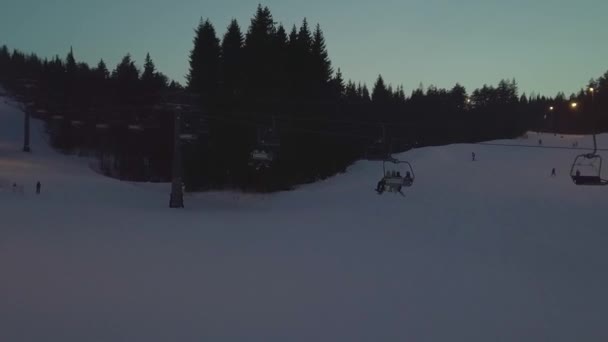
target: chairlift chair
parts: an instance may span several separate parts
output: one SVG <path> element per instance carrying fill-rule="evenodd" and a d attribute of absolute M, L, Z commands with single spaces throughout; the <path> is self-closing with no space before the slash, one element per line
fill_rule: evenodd
<path fill-rule="evenodd" d="M 413 186 L 415 178 L 413 167 L 409 162 L 392 158 L 384 159 L 383 166 L 383 177 L 381 180 L 377 189 L 378 193 L 381 194 L 386 191 L 394 193 L 399 193 L 403 195 L 402 188 Z"/>
<path fill-rule="evenodd" d="M 600 155 L 594 152 L 577 156 L 572 166 L 570 174 L 574 184 L 584 186 L 603 186 L 608 185 L 608 180 L 602 178 L 602 159 Z"/>
<path fill-rule="evenodd" d="M 608 185 L 608 180 L 602 178 L 602 157 L 596 152 L 598 151 L 596 134 L 593 134 L 593 152 L 577 156 L 572 166 L 570 175 L 573 181 L 576 185 L 597 186 L 601 186 Z M 584 173 L 580 171 L 583 169 Z"/>
<path fill-rule="evenodd" d="M 258 130 L 258 141 L 255 149 L 250 154 L 250 159 L 249 164 L 257 170 L 269 168 L 276 159 L 277 152 L 280 146 L 280 140 L 274 128 L 270 128 L 265 130 Z"/>

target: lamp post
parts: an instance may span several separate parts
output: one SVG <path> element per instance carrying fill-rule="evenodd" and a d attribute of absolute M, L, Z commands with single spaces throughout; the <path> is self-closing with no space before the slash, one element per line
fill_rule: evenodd
<path fill-rule="evenodd" d="M 594 97 L 595 89 L 592 87 L 589 88 L 589 89 L 591 96 L 591 113 L 593 117 L 594 111 Z M 594 131 L 593 138 L 594 146 L 594 150 L 593 154 L 594 156 L 597 152 L 597 139 L 595 129 Z"/>
<path fill-rule="evenodd" d="M 554 106 L 550 106 L 548 109 L 552 123 L 554 134 L 556 134 L 557 128 L 556 116 L 554 112 L 555 109 Z M 548 115 L 545 115 L 545 119 L 548 119 Z"/>

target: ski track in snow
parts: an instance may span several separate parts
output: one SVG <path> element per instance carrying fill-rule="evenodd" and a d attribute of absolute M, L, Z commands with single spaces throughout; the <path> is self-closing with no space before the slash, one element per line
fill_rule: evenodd
<path fill-rule="evenodd" d="M 461 145 L 422 148 L 400 155 L 414 164 L 417 180 L 405 197 L 390 195 L 378 196 L 373 190 L 382 172 L 380 162 L 359 161 L 345 174 L 289 192 L 265 195 L 218 192 L 185 196 L 185 210 L 168 209 L 170 184 L 134 184 L 102 177 L 89 168 L 90 160 L 58 154 L 48 146 L 41 121 L 32 120 L 32 154 L 21 153 L 23 116 L 18 103 L 0 97 L 0 341 L 118 342 L 123 341 L 350 341 L 605 341 L 608 337 L 608 279 L 607 188 L 575 187 L 568 177 L 571 162 L 580 151 Z M 546 145 L 569 146 L 577 139 L 581 146 L 591 146 L 591 137 L 541 136 Z M 503 143 L 535 144 L 537 137 L 533 132 L 528 140 L 499 141 Z M 24 185 L 25 194 L 12 194 L 12 182 Z M 42 195 L 34 195 L 35 182 L 42 181 Z M 600 136 L 600 146 L 608 146 L 608 136 Z M 558 177 L 550 178 L 552 167 L 557 168 Z M 469 161 L 473 150 L 479 161 Z"/>

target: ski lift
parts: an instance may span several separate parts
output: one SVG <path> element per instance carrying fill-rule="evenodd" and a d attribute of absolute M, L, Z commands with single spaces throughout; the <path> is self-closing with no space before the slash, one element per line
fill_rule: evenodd
<path fill-rule="evenodd" d="M 180 140 L 184 141 L 185 142 L 192 142 L 198 139 L 198 137 L 196 134 L 188 133 L 183 133 L 179 135 Z"/>
<path fill-rule="evenodd" d="M 602 168 L 602 160 L 601 156 L 595 153 L 590 153 L 577 156 L 571 168 L 571 178 L 576 185 L 599 186 L 608 185 L 608 180 L 602 178 L 601 172 Z"/>
<path fill-rule="evenodd" d="M 179 139 L 183 142 L 194 142 L 198 137 L 194 132 L 192 125 L 186 122 L 182 122 L 181 128 L 180 130 Z"/>
<path fill-rule="evenodd" d="M 144 129 L 143 125 L 137 124 L 130 124 L 128 125 L 127 126 L 128 130 L 136 132 L 143 132 L 144 130 Z"/>
<path fill-rule="evenodd" d="M 79 120 L 72 120 L 71 122 L 71 126 L 78 128 L 79 128 L 83 126 L 84 126 L 84 122 Z"/>
<path fill-rule="evenodd" d="M 602 178 L 602 158 L 597 152 L 597 141 L 596 136 L 594 133 L 593 138 L 594 149 L 592 153 L 584 154 L 577 156 L 571 168 L 571 178 L 576 185 L 603 186 L 608 184 L 608 180 Z"/>
<path fill-rule="evenodd" d="M 595 132 L 593 135 L 593 152 L 591 153 L 580 155 L 576 157 L 571 169 L 571 178 L 576 185 L 591 186 L 603 186 L 608 185 L 608 180 L 602 178 L 602 157 L 598 154 L 597 139 Z M 590 88 L 591 94 L 591 107 L 593 112 L 593 102 L 594 88 Z M 578 103 L 571 103 L 572 109 L 576 109 Z"/>
<path fill-rule="evenodd" d="M 249 164 L 257 170 L 269 168 L 276 158 L 280 144 L 280 140 L 276 131 L 276 127 L 263 129 L 259 128 L 256 148 L 250 153 L 250 159 Z"/>
<path fill-rule="evenodd" d="M 188 143 L 192 143 L 196 141 L 209 135 L 209 129 L 208 124 L 206 119 L 201 117 L 183 116 L 181 123 L 181 132 L 179 135 L 179 139 L 184 142 Z"/>
<path fill-rule="evenodd" d="M 383 161 L 383 176 L 378 185 L 376 190 L 379 194 L 383 194 L 386 191 L 403 195 L 402 190 L 405 187 L 409 187 L 413 186 L 415 178 L 413 167 L 409 162 L 391 158 L 390 158 Z"/>

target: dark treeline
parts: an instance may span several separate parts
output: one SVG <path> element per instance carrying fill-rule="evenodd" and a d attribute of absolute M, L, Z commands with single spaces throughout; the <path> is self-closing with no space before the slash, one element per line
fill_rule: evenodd
<path fill-rule="evenodd" d="M 295 185 L 319 180 L 343 171 L 354 161 L 364 157 L 371 147 L 379 145 L 388 152 L 399 152 L 413 147 L 516 137 L 529 130 L 569 133 L 588 133 L 607 130 L 608 74 L 587 84 L 595 89 L 593 98 L 586 90 L 568 97 L 560 94 L 555 98 L 520 94 L 515 80 L 502 80 L 495 86 L 486 85 L 469 93 L 459 83 L 450 89 L 421 86 L 407 96 L 402 86 L 388 85 L 380 75 L 373 86 L 345 80 L 340 70 L 332 67 L 321 26 L 310 27 L 305 19 L 300 25 L 288 28 L 276 23 L 269 9 L 259 6 L 246 31 L 234 19 L 220 37 L 210 20 L 202 20 L 196 29 L 185 90 L 198 96 L 197 111 L 184 119 L 188 127 L 206 131 L 194 142 L 183 145 L 186 186 L 192 190 L 234 188 L 261 190 L 287 189 Z M 71 50 L 64 60 L 57 57 L 45 60 L 3 47 L 0 51 L 0 82 L 21 95 L 33 92 L 22 84 L 24 79 L 36 81 L 35 105 L 48 111 L 49 130 L 55 146 L 69 152 L 74 150 L 97 151 L 102 171 L 117 177 L 140 180 L 168 180 L 173 142 L 173 113 L 159 106 L 169 94 L 183 90 L 181 86 L 157 71 L 150 57 L 146 57 L 142 73 L 127 54 L 111 73 L 101 60 L 95 68 L 76 61 Z M 250 152 L 256 148 L 258 132 L 274 128 L 280 140 L 277 158 L 272 167 L 257 172 L 249 166 Z M 196 126 L 197 116 L 205 117 L 205 127 Z M 110 129 L 94 129 L 100 123 L 110 123 Z M 53 114 L 68 117 L 70 120 L 52 120 Z M 77 127 L 80 120 L 89 130 Z"/>
<path fill-rule="evenodd" d="M 142 71 L 128 54 L 110 71 L 102 59 L 93 67 L 83 62 L 78 62 L 71 48 L 64 59 L 57 56 L 44 60 L 33 54 L 25 54 L 17 50 L 10 51 L 4 45 L 0 49 L 0 83 L 30 104 L 27 108 L 35 115 L 45 120 L 51 143 L 56 148 L 66 153 L 95 154 L 99 157 L 99 170 L 110 176 L 132 180 L 151 179 L 166 180 L 170 175 L 170 161 L 172 150 L 173 135 L 171 114 L 156 108 L 164 93 L 181 89 L 180 85 L 174 82 L 169 83 L 168 78 L 157 70 L 149 54 L 145 58 Z"/>

